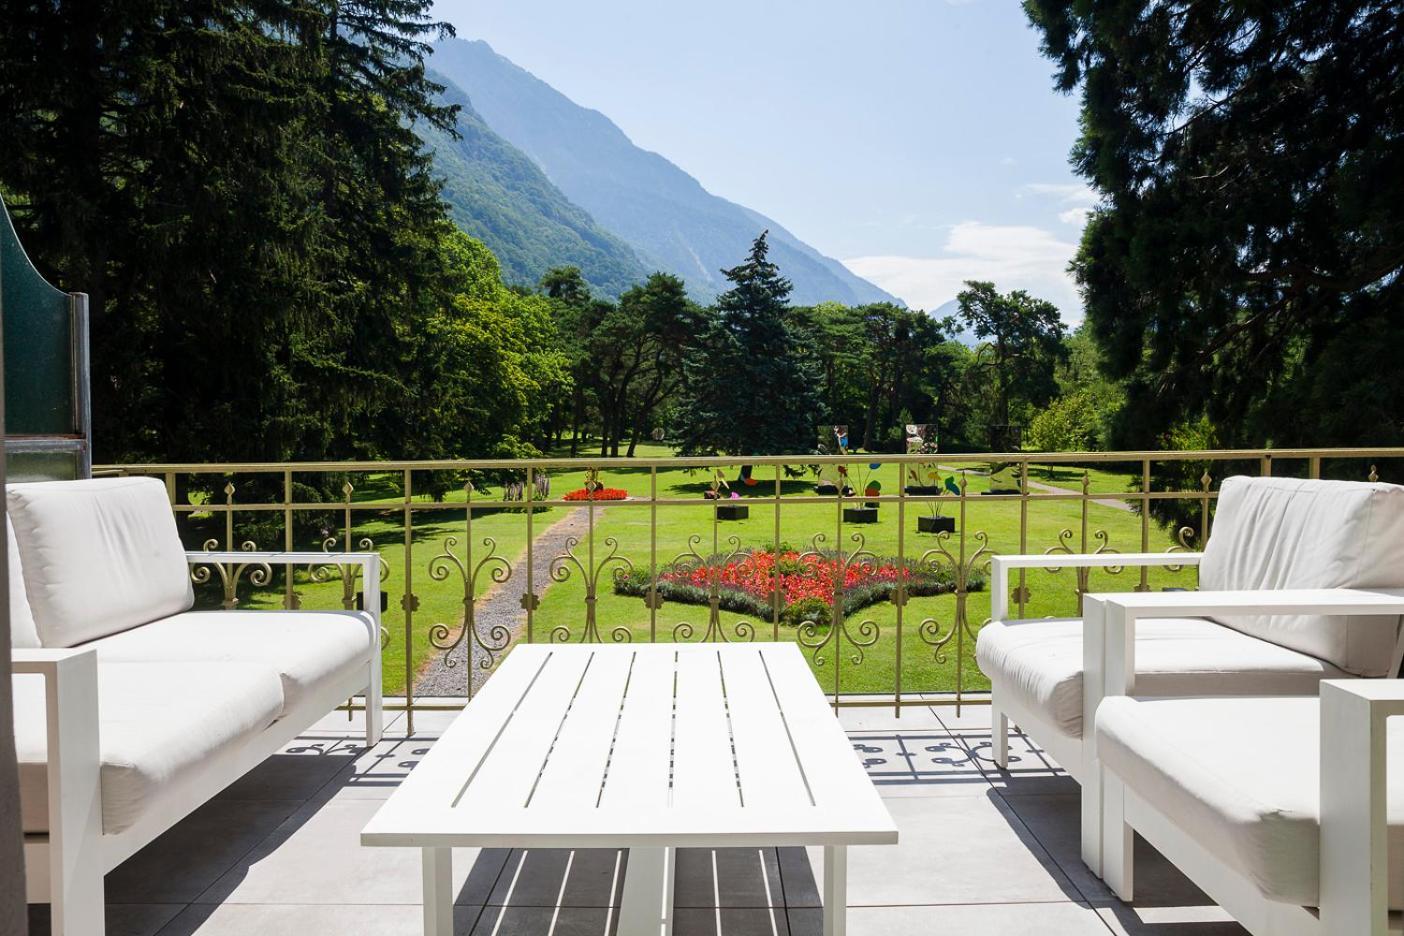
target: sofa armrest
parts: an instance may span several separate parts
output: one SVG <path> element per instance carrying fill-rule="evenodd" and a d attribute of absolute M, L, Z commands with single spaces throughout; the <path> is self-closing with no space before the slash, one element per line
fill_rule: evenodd
<path fill-rule="evenodd" d="M 991 558 L 991 619 L 1004 621 L 1008 616 L 1008 580 L 1010 570 L 1035 568 L 1050 569 L 1065 568 L 1195 566 L 1200 564 L 1203 554 L 1198 552 L 1174 553 L 1106 553 L 1072 554 L 1047 553 L 1012 555 L 997 555 Z"/>
<path fill-rule="evenodd" d="M 345 552 L 223 550 L 186 551 L 187 563 L 193 566 L 235 563 L 239 564 L 360 566 L 366 606 L 364 610 L 372 616 L 377 628 L 377 641 L 380 623 L 380 579 L 381 557 L 377 551 Z"/>
<path fill-rule="evenodd" d="M 190 551 L 186 553 L 187 562 L 192 566 L 213 565 L 224 579 L 227 593 L 232 590 L 229 573 L 222 564 L 240 564 L 231 577 L 236 581 L 243 566 L 250 564 L 273 565 L 309 565 L 360 566 L 365 613 L 370 617 L 369 629 L 370 653 L 366 692 L 367 732 L 367 747 L 372 746 L 380 741 L 382 717 L 382 631 L 380 579 L 381 555 L 374 551 L 343 552 L 290 551 L 211 550 L 207 551 Z"/>
<path fill-rule="evenodd" d="M 1321 823 L 1320 868 L 1321 918 L 1324 933 L 1384 933 L 1388 914 L 1388 872 L 1386 769 L 1386 718 L 1404 715 L 1404 680 L 1393 679 L 1323 680 L 1320 690 L 1320 767 Z"/>
<path fill-rule="evenodd" d="M 38 675 L 44 677 L 47 756 L 49 866 L 46 870 L 50 892 L 64 906 L 69 919 L 61 921 L 67 932 L 85 932 L 101 922 L 103 910 L 101 886 L 103 870 L 99 839 L 102 833 L 97 654 L 92 648 L 10 649 L 13 675 Z M 81 899 L 96 888 L 96 899 Z M 78 901 L 68 900 L 69 895 L 78 895 Z"/>

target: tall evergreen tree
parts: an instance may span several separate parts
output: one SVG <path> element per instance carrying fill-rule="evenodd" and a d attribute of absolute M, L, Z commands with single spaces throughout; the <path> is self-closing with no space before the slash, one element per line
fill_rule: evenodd
<path fill-rule="evenodd" d="M 412 124 L 423 119 L 447 126 L 452 114 L 432 103 L 435 86 L 424 78 L 425 39 L 448 30 L 430 19 L 428 0 L 55 0 L 17 0 L 0 19 L 0 188 L 39 267 L 54 281 L 91 295 L 95 445 L 98 458 L 275 459 L 397 452 L 406 441 L 404 414 L 433 388 L 407 383 L 403 363 L 416 352 L 415 323 L 452 301 L 441 274 L 443 206 Z"/>
<path fill-rule="evenodd" d="M 1404 36 L 1404 12 L 1396 0 L 1287 0 L 1272 3 L 1182 0 L 1025 0 L 1025 11 L 1042 36 L 1060 91 L 1080 90 L 1082 134 L 1073 151 L 1074 166 L 1104 198 L 1089 220 L 1073 269 L 1085 295 L 1087 320 L 1112 377 L 1127 378 L 1128 401 L 1114 444 L 1150 446 L 1211 418 L 1225 445 L 1395 444 L 1404 439 L 1404 376 L 1395 360 L 1404 335 Z"/>
<path fill-rule="evenodd" d="M 697 348 L 685 358 L 683 396 L 676 416 L 682 454 L 724 453 L 738 455 L 764 455 L 812 451 L 825 412 L 820 397 L 821 374 L 813 356 L 802 342 L 797 320 L 788 303 L 791 285 L 768 258 L 767 232 L 763 232 L 754 242 L 745 262 L 723 272 L 732 287 L 717 298 L 715 320 Z"/>

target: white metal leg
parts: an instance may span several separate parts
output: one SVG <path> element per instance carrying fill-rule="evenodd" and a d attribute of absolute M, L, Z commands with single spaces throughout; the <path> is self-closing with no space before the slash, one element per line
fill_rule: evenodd
<path fill-rule="evenodd" d="M 1084 596 L 1083 608 L 1083 718 L 1080 773 L 1080 797 L 1081 851 L 1084 862 L 1095 875 L 1103 877 L 1102 833 L 1103 811 L 1103 776 L 1095 745 L 1095 713 L 1105 691 L 1105 638 L 1106 604 L 1093 596 Z"/>
<path fill-rule="evenodd" d="M 673 928 L 673 893 L 675 848 L 630 848 L 620 903 L 619 920 L 616 936 L 671 936 Z"/>
<path fill-rule="evenodd" d="M 451 848 L 443 847 L 424 847 L 422 851 L 423 873 L 423 911 L 425 936 L 453 936 L 453 906 Z"/>
<path fill-rule="evenodd" d="M 1103 839 L 1101 857 L 1104 880 L 1122 901 L 1129 903 L 1134 899 L 1134 831 L 1125 819 L 1123 784 L 1117 776 L 1105 771 L 1102 776 L 1102 790 L 1103 812 L 1102 831 Z"/>
<path fill-rule="evenodd" d="M 380 742 L 383 729 L 383 703 L 381 637 L 379 564 L 378 560 L 369 562 L 363 567 L 362 580 L 362 592 L 371 622 L 371 657 L 369 662 L 365 712 L 366 722 L 366 742 L 369 749 Z"/>
<path fill-rule="evenodd" d="M 846 846 L 825 846 L 824 856 L 823 923 L 823 936 L 844 936 L 846 928 L 847 886 L 847 861 Z"/>
<path fill-rule="evenodd" d="M 992 718 L 992 757 L 996 766 L 1003 770 L 1008 770 L 1008 744 L 1009 720 L 1006 714 L 997 706 L 992 698 L 991 708 Z"/>

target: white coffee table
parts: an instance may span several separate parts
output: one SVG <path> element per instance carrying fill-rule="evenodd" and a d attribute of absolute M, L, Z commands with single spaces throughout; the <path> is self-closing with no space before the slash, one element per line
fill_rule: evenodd
<path fill-rule="evenodd" d="M 425 932 L 431 936 L 450 936 L 452 929 L 451 847 L 630 848 L 621 898 L 619 936 L 665 936 L 672 931 L 673 850 L 679 847 L 824 846 L 824 934 L 843 934 L 846 914 L 846 846 L 896 843 L 898 831 L 795 644 L 751 644 L 519 645 L 362 831 L 362 845 L 422 848 Z"/>

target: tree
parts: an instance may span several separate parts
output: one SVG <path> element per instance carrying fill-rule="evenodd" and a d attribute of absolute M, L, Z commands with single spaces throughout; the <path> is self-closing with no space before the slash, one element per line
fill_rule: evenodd
<path fill-rule="evenodd" d="M 1404 18 L 1397 3 L 1374 0 L 1301 0 L 1268 4 L 1133 0 L 1095 5 L 1064 0 L 1025 0 L 1025 11 L 1042 34 L 1043 50 L 1056 64 L 1055 85 L 1065 93 L 1080 89 L 1082 134 L 1073 151 L 1073 164 L 1103 198 L 1086 228 L 1073 268 L 1085 296 L 1087 320 L 1111 376 L 1126 379 L 1128 400 L 1115 434 L 1118 445 L 1149 446 L 1173 427 L 1209 417 L 1226 445 L 1391 444 L 1404 440 L 1404 382 L 1379 378 L 1397 371 L 1391 355 L 1404 335 L 1404 72 Z"/>
<path fill-rule="evenodd" d="M 965 290 L 958 294 L 959 316 L 984 346 L 977 355 L 978 363 L 987 365 L 972 372 L 976 380 L 990 383 L 994 390 L 993 406 L 989 416 L 989 425 L 1009 426 L 1014 415 L 1024 417 L 1033 409 L 1044 405 L 1057 395 L 1057 366 L 1066 356 L 1063 340 L 1065 329 L 1056 306 L 1045 300 L 1038 300 L 1020 289 L 1001 295 L 990 282 L 967 281 Z"/>
<path fill-rule="evenodd" d="M 0 121 L 8 137 L 0 152 L 0 188 L 15 206 L 14 218 L 39 267 L 51 280 L 90 294 L 95 450 L 101 459 L 258 460 L 335 457 L 399 451 L 417 391 L 399 370 L 416 323 L 450 299 L 440 288 L 442 203 L 412 125 L 418 120 L 450 125 L 452 112 L 431 103 L 436 88 L 423 77 L 424 38 L 448 30 L 428 18 L 428 0 L 358 0 L 308 3 L 174 0 L 40 3 L 21 0 L 0 17 Z"/>
<path fill-rule="evenodd" d="M 716 317 L 700 345 L 685 356 L 683 393 L 676 416 L 681 454 L 724 453 L 740 455 L 782 454 L 812 450 L 818 425 L 826 418 L 818 393 L 820 370 L 799 339 L 799 323 L 788 305 L 791 284 L 768 258 L 767 232 L 763 232 L 754 242 L 746 260 L 736 267 L 722 271 L 732 287 L 717 298 Z"/>

